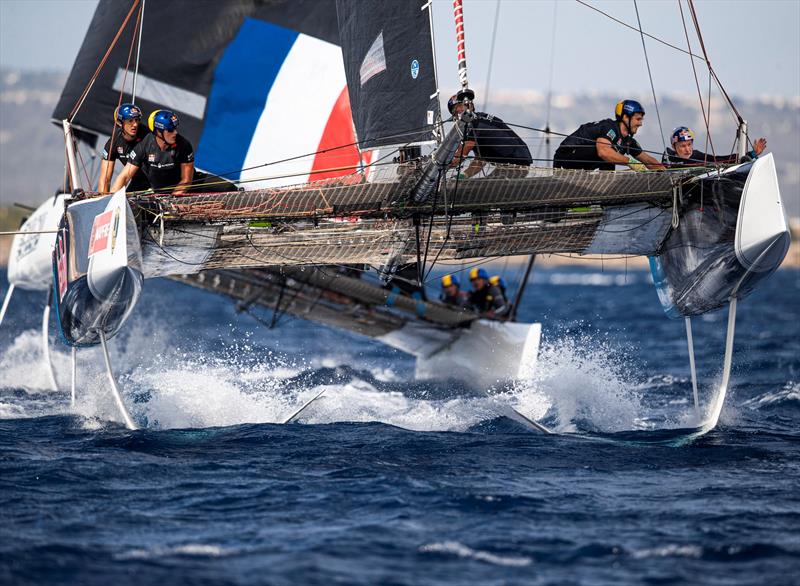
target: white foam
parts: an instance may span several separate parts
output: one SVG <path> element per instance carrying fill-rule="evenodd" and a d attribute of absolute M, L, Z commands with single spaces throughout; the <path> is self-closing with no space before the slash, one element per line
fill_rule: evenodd
<path fill-rule="evenodd" d="M 197 428 L 243 424 L 281 422 L 325 388 L 325 394 L 302 414 L 302 422 L 317 424 L 340 422 L 380 422 L 415 431 L 465 431 L 482 422 L 507 413 L 506 404 L 536 421 L 554 416 L 558 419 L 557 431 L 574 431 L 576 419 L 604 432 L 644 428 L 639 383 L 625 372 L 624 361 L 617 365 L 609 358 L 611 350 L 603 341 L 566 339 L 542 347 L 535 376 L 491 397 L 457 394 L 432 401 L 397 392 L 387 392 L 358 377 L 328 385 L 298 385 L 298 376 L 311 367 L 337 368 L 347 364 L 361 366 L 358 358 L 338 350 L 332 355 L 318 355 L 306 362 L 288 359 L 256 345 L 249 336 L 236 332 L 233 343 L 205 352 L 171 343 L 168 334 L 182 327 L 172 323 L 167 330 L 162 322 L 144 315 L 110 344 L 112 361 L 126 404 L 137 423 L 153 428 Z M 29 408 L 10 401 L 0 405 L 0 417 L 37 416 L 69 412 L 68 386 L 70 367 L 69 350 L 54 344 L 51 351 L 62 393 L 48 393 L 46 372 L 40 365 L 39 332 L 32 330 L 19 334 L 0 360 L 0 387 L 32 389 L 47 399 Z M 73 412 L 82 417 L 83 425 L 92 429 L 119 418 L 106 381 L 101 352 L 95 348 L 79 350 L 78 402 Z M 398 371 L 380 362 L 367 366 L 376 382 L 402 383 Z"/>
<path fill-rule="evenodd" d="M 771 391 L 752 398 L 742 403 L 742 406 L 753 409 L 757 409 L 783 403 L 795 403 L 800 402 L 800 383 L 792 381 L 787 381 L 781 389 L 775 391 Z"/>
<path fill-rule="evenodd" d="M 589 422 L 599 430 L 609 432 L 641 428 L 643 417 L 642 397 L 637 390 L 637 384 L 620 364 L 614 362 L 610 357 L 612 351 L 606 342 L 586 337 L 582 339 L 566 338 L 542 346 L 534 377 L 518 385 L 518 391 L 522 396 L 520 400 L 521 411 L 535 418 L 542 415 L 541 410 L 545 405 L 540 396 L 545 396 L 556 413 L 559 423 L 558 431 L 570 432 L 575 430 L 572 422 L 578 419 Z M 533 407 L 525 407 L 526 395 L 538 394 Z M 527 409 L 539 408 L 539 412 L 528 413 Z"/>
<path fill-rule="evenodd" d="M 692 545 L 684 545 L 670 544 L 661 547 L 638 550 L 631 552 L 631 557 L 639 559 L 658 557 L 672 557 L 695 558 L 700 558 L 703 551 L 700 546 Z"/>
<path fill-rule="evenodd" d="M 456 541 L 444 541 L 420 546 L 419 551 L 425 553 L 439 553 L 452 554 L 461 558 L 472 559 L 488 563 L 493 565 L 513 567 L 523 567 L 533 564 L 533 559 L 526 556 L 502 556 L 485 551 L 473 549 Z"/>
<path fill-rule="evenodd" d="M 190 543 L 179 545 L 158 547 L 146 549 L 140 548 L 134 549 L 115 555 L 115 559 L 122 560 L 140 559 L 144 560 L 175 556 L 212 557 L 213 558 L 236 554 L 239 550 L 231 548 L 223 548 L 222 546 L 207 544 L 196 544 Z"/>

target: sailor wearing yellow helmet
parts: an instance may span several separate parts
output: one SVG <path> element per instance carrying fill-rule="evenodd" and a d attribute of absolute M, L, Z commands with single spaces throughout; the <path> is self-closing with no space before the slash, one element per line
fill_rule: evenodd
<path fill-rule="evenodd" d="M 615 110 L 615 119 L 608 119 L 584 124 L 564 139 L 556 151 L 553 160 L 553 168 L 596 170 L 614 170 L 616 165 L 629 165 L 637 169 L 643 165 L 652 170 L 663 170 L 665 167 L 649 154 L 644 152 L 634 136 L 643 123 L 645 112 L 642 106 L 638 101 L 627 99 L 617 103 Z"/>
<path fill-rule="evenodd" d="M 469 295 L 469 301 L 475 310 L 491 318 L 496 318 L 500 319 L 505 317 L 509 314 L 511 307 L 498 285 L 491 284 L 488 272 L 484 269 L 475 267 L 469 273 L 472 289 Z"/>
<path fill-rule="evenodd" d="M 451 306 L 462 309 L 471 307 L 470 305 L 467 293 L 460 290 L 460 280 L 456 274 L 446 274 L 441 279 L 442 292 L 439 299 L 444 303 Z"/>
<path fill-rule="evenodd" d="M 128 163 L 114 182 L 111 190 L 115 192 L 127 184 L 140 168 L 146 176 L 155 192 L 170 192 L 177 195 L 185 193 L 191 184 L 194 174 L 194 154 L 192 144 L 178 133 L 179 118 L 173 112 L 166 110 L 156 110 L 149 116 L 148 123 L 151 132 L 131 152 Z"/>

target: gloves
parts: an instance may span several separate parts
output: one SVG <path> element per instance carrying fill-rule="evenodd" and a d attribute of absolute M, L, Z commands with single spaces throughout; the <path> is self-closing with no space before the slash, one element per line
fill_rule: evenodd
<path fill-rule="evenodd" d="M 632 170 L 637 172 L 646 171 L 646 166 L 635 158 L 629 155 L 628 158 L 628 165 Z"/>

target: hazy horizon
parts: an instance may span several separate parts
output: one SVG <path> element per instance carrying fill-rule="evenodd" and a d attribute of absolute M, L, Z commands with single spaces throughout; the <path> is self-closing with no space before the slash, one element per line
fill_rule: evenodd
<path fill-rule="evenodd" d="M 566 94 L 595 92 L 634 95 L 653 100 L 639 32 L 630 30 L 578 2 L 517 0 L 497 3 L 490 0 L 464 0 L 468 68 L 472 87 L 485 88 L 488 80 L 490 91 L 529 90 Z M 713 67 L 729 93 L 740 98 L 779 97 L 791 100 L 800 96 L 800 0 L 751 3 L 726 1 L 696 2 L 698 18 Z M 0 66 L 19 70 L 69 72 L 97 5 L 97 0 L 0 0 Z M 643 30 L 681 48 L 687 47 L 678 7 L 673 0 L 653 0 L 637 4 L 608 0 L 589 2 L 592 6 L 634 26 L 638 7 Z M 688 56 L 649 39 L 645 40 L 657 95 L 680 92 L 696 96 L 696 87 Z M 455 62 L 455 42 L 451 0 L 434 0 L 434 19 L 439 81 L 444 94 L 458 87 Z M 701 87 L 707 88 L 707 74 L 704 62 L 696 60 Z M 489 64 L 496 15 L 498 28 L 491 68 Z M 693 52 L 700 53 L 698 41 L 691 35 Z M 596 38 L 611 40 L 599 47 Z M 770 67 L 763 66 L 766 57 Z"/>

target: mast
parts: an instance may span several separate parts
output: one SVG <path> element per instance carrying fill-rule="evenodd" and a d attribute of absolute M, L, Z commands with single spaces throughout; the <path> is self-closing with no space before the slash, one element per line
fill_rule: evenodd
<path fill-rule="evenodd" d="M 439 185 L 439 179 L 448 168 L 463 140 L 468 125 L 472 120 L 474 115 L 468 107 L 459 117 L 439 146 L 434 152 L 421 177 L 411 191 L 411 200 L 418 204 L 424 204 Z M 469 87 L 467 74 L 462 0 L 454 0 L 453 4 L 457 41 L 458 73 L 462 89 L 457 93 L 457 99 L 469 107 L 475 97 L 474 93 Z"/>
<path fill-rule="evenodd" d="M 474 93 L 469 87 L 467 69 L 465 43 L 465 34 L 463 18 L 463 9 L 462 0 L 453 0 L 453 7 L 456 31 L 458 68 L 458 75 L 461 85 L 461 89 L 457 95 L 459 100 L 467 106 L 474 100 Z"/>

